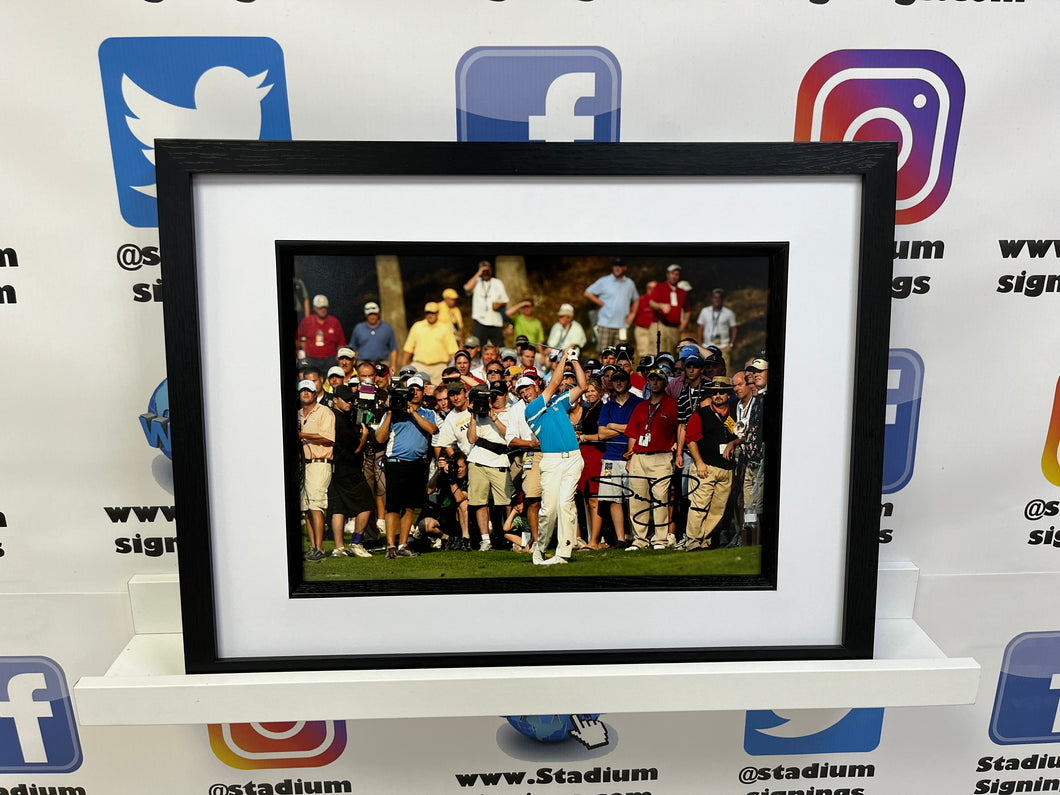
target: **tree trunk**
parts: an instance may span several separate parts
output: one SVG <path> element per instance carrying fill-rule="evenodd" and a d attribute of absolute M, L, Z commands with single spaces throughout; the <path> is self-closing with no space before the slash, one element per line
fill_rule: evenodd
<path fill-rule="evenodd" d="M 504 285 L 510 301 L 509 305 L 513 305 L 528 298 L 534 298 L 530 293 L 524 256 L 496 256 L 495 261 L 495 269 L 497 277 Z"/>
<path fill-rule="evenodd" d="M 408 325 L 405 310 L 404 293 L 400 265 L 398 257 L 393 255 L 376 255 L 376 264 L 380 301 L 383 319 L 393 327 L 397 340 L 403 340 L 407 337 Z"/>

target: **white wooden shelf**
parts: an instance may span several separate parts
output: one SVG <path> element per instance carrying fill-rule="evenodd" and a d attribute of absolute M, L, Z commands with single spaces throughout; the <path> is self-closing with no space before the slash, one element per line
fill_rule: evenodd
<path fill-rule="evenodd" d="M 918 570 L 909 564 L 885 564 L 881 565 L 876 630 L 876 658 L 869 660 L 506 667 L 195 675 L 185 675 L 175 577 L 136 578 L 129 584 L 137 633 L 104 676 L 83 677 L 74 688 L 79 720 L 82 725 L 150 725 L 255 722 L 298 720 L 423 718 L 519 714 L 607 713 L 959 705 L 975 701 L 981 667 L 972 658 L 947 658 L 911 618 Z"/>

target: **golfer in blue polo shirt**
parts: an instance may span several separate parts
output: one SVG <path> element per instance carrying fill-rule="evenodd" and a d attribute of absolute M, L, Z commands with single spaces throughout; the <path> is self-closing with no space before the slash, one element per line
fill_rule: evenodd
<path fill-rule="evenodd" d="M 587 386 L 585 373 L 576 357 L 576 348 L 564 350 L 555 372 L 562 373 L 568 358 L 573 362 L 577 385 L 556 397 L 562 378 L 552 378 L 543 391 L 530 379 L 520 379 L 517 392 L 526 404 L 525 419 L 539 441 L 542 454 L 540 464 L 542 496 L 537 543 L 533 551 L 533 564 L 538 565 L 564 564 L 569 562 L 573 551 L 577 528 L 576 508 L 574 499 L 583 464 L 576 435 L 568 414 Z M 543 554 L 558 524 L 557 554 L 546 560 Z"/>

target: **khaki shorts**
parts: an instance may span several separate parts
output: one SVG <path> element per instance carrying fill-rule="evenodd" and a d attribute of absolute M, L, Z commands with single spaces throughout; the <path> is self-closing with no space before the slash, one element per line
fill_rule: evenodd
<path fill-rule="evenodd" d="M 629 478 L 627 472 L 627 462 L 623 459 L 616 460 L 604 459 L 601 464 L 598 498 L 600 501 L 613 502 L 621 502 L 632 495 Z"/>
<path fill-rule="evenodd" d="M 524 453 L 524 460 L 530 460 L 531 464 L 530 469 L 521 469 L 521 476 L 518 478 L 521 489 L 526 499 L 540 499 L 542 495 L 540 463 L 542 453 L 538 450 Z"/>
<path fill-rule="evenodd" d="M 328 503 L 327 494 L 332 475 L 332 466 L 330 461 L 323 462 L 313 462 L 305 464 L 304 481 L 301 493 L 301 511 L 309 510 L 326 511 Z"/>
<path fill-rule="evenodd" d="M 514 491 L 509 470 L 505 468 L 502 470 L 473 463 L 469 463 L 469 484 L 468 499 L 469 505 L 479 506 L 488 504 L 490 495 L 492 492 L 494 504 L 500 506 L 506 506 L 510 504 Z"/>

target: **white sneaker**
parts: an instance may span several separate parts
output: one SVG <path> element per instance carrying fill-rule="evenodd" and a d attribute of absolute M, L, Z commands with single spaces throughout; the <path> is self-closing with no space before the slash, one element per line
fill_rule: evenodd
<path fill-rule="evenodd" d="M 532 557 L 532 561 L 534 565 L 545 565 L 545 560 L 536 542 L 534 542 L 531 547 Z"/>
<path fill-rule="evenodd" d="M 348 557 L 349 555 L 345 548 L 341 547 L 336 547 L 331 554 L 332 557 L 340 558 L 343 557 Z"/>
<path fill-rule="evenodd" d="M 359 544 L 348 545 L 346 549 L 348 553 L 349 553 L 353 556 L 364 558 L 369 558 L 373 556 L 362 544 L 358 543 Z"/>
<path fill-rule="evenodd" d="M 560 556 L 558 554 L 544 561 L 541 565 L 567 564 L 569 560 Z"/>
<path fill-rule="evenodd" d="M 677 545 L 676 537 L 674 533 L 667 533 L 666 546 L 670 548 L 675 548 Z"/>
<path fill-rule="evenodd" d="M 631 544 L 624 550 L 627 552 L 634 552 L 639 551 L 643 548 L 637 546 L 633 544 Z"/>
<path fill-rule="evenodd" d="M 479 551 L 482 552 L 491 551 L 492 547 L 489 537 L 483 537 L 480 542 Z"/>

